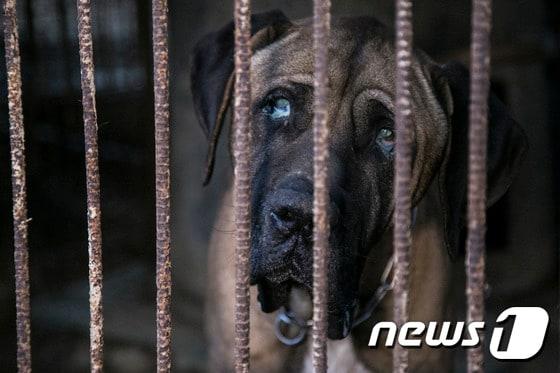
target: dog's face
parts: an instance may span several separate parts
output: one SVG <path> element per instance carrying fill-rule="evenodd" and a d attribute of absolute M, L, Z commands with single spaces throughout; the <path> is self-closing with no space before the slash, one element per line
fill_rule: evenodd
<path fill-rule="evenodd" d="M 391 39 L 383 37 L 381 26 L 370 21 L 342 20 L 333 23 L 329 53 L 329 140 L 330 244 L 329 258 L 330 328 L 332 337 L 345 336 L 349 330 L 357 305 L 358 283 L 365 257 L 388 226 L 393 209 L 392 196 L 395 136 L 394 121 L 394 52 Z M 263 310 L 272 311 L 287 303 L 291 287 L 295 285 L 311 290 L 312 284 L 313 120 L 313 64 L 312 27 L 308 22 L 290 28 L 282 38 L 255 53 L 252 66 L 252 128 L 254 152 L 253 202 L 252 282 L 259 285 L 259 298 Z M 442 156 L 447 139 L 448 127 L 444 112 L 438 103 L 429 80 L 429 68 L 416 61 L 413 80 L 426 83 L 413 85 L 416 111 L 414 121 L 423 123 L 415 126 L 416 184 L 425 182 Z"/>
<path fill-rule="evenodd" d="M 358 286 L 365 258 L 391 224 L 395 134 L 394 117 L 395 55 L 392 38 L 380 24 L 371 18 L 333 20 L 329 49 L 329 191 L 330 195 L 329 284 L 329 338 L 343 338 L 349 333 L 358 305 Z M 259 301 L 264 312 L 271 312 L 288 304 L 290 291 L 295 286 L 312 291 L 313 120 L 313 63 L 312 26 L 309 20 L 294 24 L 277 15 L 256 28 L 253 39 L 254 55 L 252 61 L 252 222 L 251 281 L 259 287 Z M 415 57 L 412 70 L 413 125 L 413 145 L 412 187 L 414 204 L 420 200 L 428 186 L 440 172 L 450 147 L 453 98 L 446 80 L 442 84 L 440 68 L 419 52 Z M 220 122 L 224 106 L 222 96 L 212 107 L 204 97 L 209 88 L 208 76 L 204 77 L 205 66 L 211 65 L 202 53 L 215 53 L 217 62 L 223 52 L 208 49 L 207 41 L 205 47 L 197 51 L 193 73 L 193 89 L 201 120 L 206 126 L 209 137 L 215 139 L 221 130 L 204 118 Z M 227 82 L 231 71 L 226 71 L 217 86 L 216 95 L 230 96 L 231 81 Z"/>

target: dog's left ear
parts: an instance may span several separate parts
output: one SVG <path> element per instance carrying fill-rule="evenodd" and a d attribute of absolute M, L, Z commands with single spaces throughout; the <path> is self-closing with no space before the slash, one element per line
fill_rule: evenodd
<path fill-rule="evenodd" d="M 198 120 L 208 140 L 209 144 L 204 185 L 208 184 L 212 174 L 218 139 L 222 128 L 224 119 L 232 93 L 234 77 L 233 71 L 234 65 L 234 25 L 233 20 L 218 31 L 208 34 L 199 41 L 194 49 L 191 70 L 191 87 L 194 104 Z M 252 37 L 251 42 L 253 51 L 260 49 L 278 39 L 291 23 L 285 15 L 278 10 L 253 15 L 251 19 L 251 27 Z"/>
<path fill-rule="evenodd" d="M 433 81 L 438 98 L 446 113 L 451 127 L 447 150 L 439 177 L 440 198 L 444 214 L 445 238 L 447 248 L 451 258 L 456 258 L 459 254 L 461 244 L 461 231 L 465 227 L 467 198 L 468 144 L 469 92 L 469 71 L 459 63 L 451 63 L 436 67 L 433 75 Z M 511 184 L 527 150 L 527 141 L 526 136 L 519 124 L 509 115 L 505 106 L 494 94 L 490 93 L 488 101 L 488 113 L 487 184 L 487 206 L 489 207 L 500 199 L 504 195 Z"/>

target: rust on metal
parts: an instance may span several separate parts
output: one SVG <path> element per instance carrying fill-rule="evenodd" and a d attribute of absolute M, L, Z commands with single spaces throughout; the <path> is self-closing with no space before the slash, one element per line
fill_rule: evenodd
<path fill-rule="evenodd" d="M 235 165 L 234 170 L 234 202 L 236 233 L 236 248 L 235 252 L 236 260 L 235 307 L 235 340 L 234 347 L 235 369 L 237 373 L 249 371 L 249 336 L 250 324 L 249 309 L 250 305 L 249 280 L 250 266 L 249 262 L 251 233 L 250 228 L 250 197 L 251 193 L 250 186 L 251 131 L 250 118 L 251 87 L 250 82 L 251 50 L 250 42 L 251 36 L 251 8 L 250 0 L 236 0 L 234 5 L 235 39 L 235 51 L 234 55 L 235 67 L 234 100 L 234 140 L 233 149 Z"/>
<path fill-rule="evenodd" d="M 396 0 L 396 99 L 396 113 L 395 117 L 396 133 L 396 146 L 394 186 L 394 201 L 395 205 L 394 218 L 394 235 L 393 239 L 395 267 L 394 282 L 394 318 L 397 325 L 402 326 L 408 318 L 410 252 L 412 240 L 411 233 L 411 174 L 412 152 L 412 106 L 411 89 L 413 28 L 412 23 L 412 0 Z M 400 373 L 408 371 L 408 351 L 397 345 L 393 351 L 393 371 Z"/>
<path fill-rule="evenodd" d="M 22 103 L 22 96 L 19 42 L 17 23 L 16 0 L 6 0 L 4 4 L 4 32 L 5 54 L 7 73 L 11 160 L 12 176 L 13 219 L 16 311 L 17 343 L 17 362 L 18 372 L 23 373 L 31 372 L 31 341 L 30 308 L 29 273 L 28 258 L 28 226 L 26 192 L 26 183 L 25 142 Z"/>
<path fill-rule="evenodd" d="M 313 211 L 313 315 L 312 338 L 312 360 L 315 373 L 325 373 L 327 369 L 328 283 L 329 229 L 329 223 L 328 160 L 329 156 L 328 145 L 328 49 L 330 29 L 330 0 L 314 0 L 313 29 L 314 71 L 314 106 L 313 129 L 313 160 L 314 174 L 313 178 L 314 188 Z"/>
<path fill-rule="evenodd" d="M 170 138 L 169 115 L 169 78 L 168 55 L 168 9 L 167 0 L 152 0 L 153 41 L 155 134 L 156 212 L 156 235 L 157 253 L 156 274 L 157 296 L 157 372 L 170 372 L 171 368 L 171 288 L 172 284 L 171 273 L 170 234 Z"/>
<path fill-rule="evenodd" d="M 465 261 L 467 280 L 466 290 L 467 302 L 467 322 L 484 321 L 485 253 L 486 213 L 486 170 L 488 110 L 487 103 L 489 91 L 490 49 L 490 40 L 492 9 L 492 0 L 473 0 L 471 50 L 471 65 L 469 123 L 469 146 L 468 207 L 467 211 L 468 219 L 467 252 Z M 483 372 L 483 343 L 478 346 L 467 351 L 468 372 Z"/>
<path fill-rule="evenodd" d="M 90 363 L 92 372 L 103 372 L 103 324 L 102 301 L 102 246 L 100 196 L 100 179 L 98 163 L 98 132 L 96 108 L 92 35 L 91 24 L 91 7 L 90 0 L 77 0 L 78 20 L 79 52 L 80 57 L 82 97 L 84 129 L 86 169 L 87 203 L 88 245 L 89 261 L 89 295 L 90 317 Z"/>

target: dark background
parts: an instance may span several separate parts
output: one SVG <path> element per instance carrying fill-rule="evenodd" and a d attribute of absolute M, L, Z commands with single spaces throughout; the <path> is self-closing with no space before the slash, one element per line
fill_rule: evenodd
<path fill-rule="evenodd" d="M 87 232 L 82 118 L 75 0 L 20 0 L 18 9 L 23 81 L 23 101 L 26 133 L 31 283 L 33 368 L 41 372 L 88 372 Z M 151 28 L 150 1 L 101 0 L 93 2 L 93 12 L 102 195 L 106 372 L 149 372 L 155 368 L 155 231 Z M 535 239 L 524 246 L 527 263 L 536 263 L 539 270 L 528 274 L 524 293 L 529 295 L 535 282 L 557 313 L 558 295 L 558 196 L 560 180 L 558 149 L 560 114 L 560 5 L 557 0 L 523 1 L 495 0 L 492 67 L 494 87 L 511 109 L 515 118 L 524 126 L 530 139 L 532 155 L 524 167 L 540 170 L 529 180 L 520 180 L 514 187 L 528 192 L 524 205 L 513 208 L 507 199 L 491 212 L 489 240 L 500 243 L 516 239 L 515 232 L 505 228 L 504 219 L 514 223 L 507 226 L 535 227 Z M 189 52 L 199 37 L 231 20 L 232 1 L 170 1 L 170 41 L 172 128 L 173 279 L 173 370 L 179 372 L 204 371 L 203 301 L 206 275 L 205 254 L 219 197 L 229 184 L 231 172 L 226 150 L 221 149 L 214 181 L 205 189 L 201 184 L 206 143 L 194 117 L 189 88 Z M 5 68 L 3 56 L 0 78 L 0 371 L 15 372 L 15 325 L 10 173 Z M 455 59 L 467 62 L 470 33 L 470 1 L 424 1 L 415 4 L 415 42 L 440 62 Z M 377 0 L 334 0 L 333 15 L 371 14 L 392 25 L 392 2 Z M 279 7 L 291 18 L 311 16 L 311 1 L 282 0 L 255 1 L 254 12 Z M 528 206 L 542 206 L 540 215 L 523 215 Z M 513 269 L 498 279 L 504 284 L 518 273 Z M 558 367 L 558 352 L 552 353 L 550 363 Z M 490 366 L 490 372 L 505 369 Z"/>

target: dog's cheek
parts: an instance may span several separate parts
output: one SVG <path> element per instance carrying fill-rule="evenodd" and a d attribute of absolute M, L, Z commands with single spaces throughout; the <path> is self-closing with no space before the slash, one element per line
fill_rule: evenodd
<path fill-rule="evenodd" d="M 358 257 L 356 247 L 348 240 L 342 237 L 343 241 L 331 248 L 331 256 L 329 260 L 329 278 L 330 288 L 334 297 L 332 298 L 333 305 L 337 306 L 344 305 L 356 295 L 359 275 Z"/>
<path fill-rule="evenodd" d="M 357 205 L 353 210 L 355 215 L 358 215 L 354 225 L 352 235 L 350 239 L 358 241 L 356 245 L 356 255 L 367 256 L 371 248 L 375 243 L 376 236 L 378 238 L 383 224 L 383 217 L 382 212 L 385 199 L 380 197 L 379 186 L 374 179 L 363 180 L 361 191 L 359 195 L 363 196 Z"/>
<path fill-rule="evenodd" d="M 366 221 L 365 232 L 365 240 L 366 252 L 362 253 L 366 256 L 371 247 L 374 246 L 390 224 L 390 218 L 392 214 L 393 204 L 393 170 L 392 163 L 388 164 L 381 164 L 376 167 L 374 180 L 370 185 L 369 191 L 364 194 L 368 196 L 367 200 L 370 204 L 368 211 L 369 211 Z"/>

